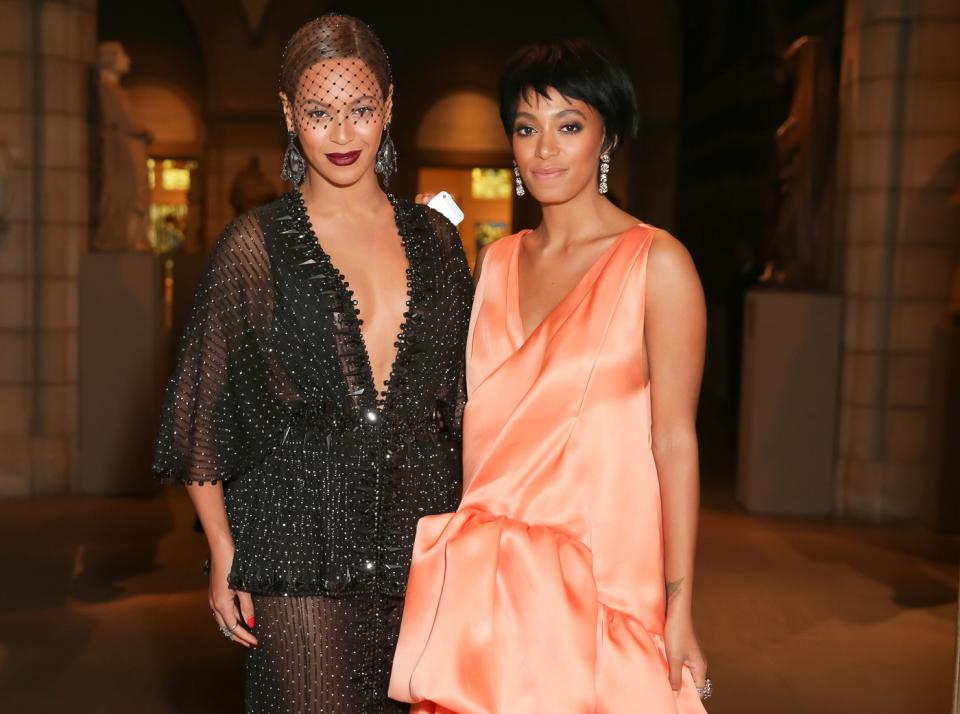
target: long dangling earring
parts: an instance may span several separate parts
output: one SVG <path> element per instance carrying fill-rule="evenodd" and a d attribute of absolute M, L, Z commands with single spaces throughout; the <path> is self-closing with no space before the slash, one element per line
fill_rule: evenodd
<path fill-rule="evenodd" d="M 282 164 L 281 177 L 283 181 L 291 182 L 295 186 L 299 186 L 304 181 L 305 171 L 305 162 L 303 157 L 298 148 L 296 141 L 298 135 L 296 131 L 288 131 L 288 144 L 283 157 Z"/>
<path fill-rule="evenodd" d="M 397 155 L 395 146 L 390 133 L 390 123 L 387 123 L 384 128 L 380 147 L 377 153 L 375 165 L 375 172 L 381 177 L 384 187 L 387 187 L 391 178 L 395 173 L 397 169 Z"/>
<path fill-rule="evenodd" d="M 524 196 L 526 192 L 523 184 L 518 165 L 515 160 L 513 169 L 515 178 L 515 191 L 517 196 L 520 197 Z"/>
<path fill-rule="evenodd" d="M 604 152 L 600 157 L 600 164 L 599 193 L 605 195 L 608 191 L 608 174 L 610 170 L 610 156 L 608 152 Z"/>

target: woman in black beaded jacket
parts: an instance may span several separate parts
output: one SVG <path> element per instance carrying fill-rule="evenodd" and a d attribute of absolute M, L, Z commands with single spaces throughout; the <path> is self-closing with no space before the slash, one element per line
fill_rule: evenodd
<path fill-rule="evenodd" d="M 416 523 L 421 516 L 456 509 L 460 492 L 460 419 L 463 403 L 463 360 L 473 286 L 455 227 L 430 208 L 389 197 L 382 188 L 396 167 L 389 131 L 393 91 L 387 57 L 369 27 L 349 16 L 326 15 L 297 30 L 284 51 L 280 96 L 290 137 L 282 173 L 296 188 L 275 202 L 239 217 L 228 226 L 212 251 L 168 391 L 154 467 L 160 474 L 186 484 L 207 536 L 211 553 L 209 603 L 222 634 L 248 649 L 246 699 L 249 712 L 405 712 L 386 695 Z"/>

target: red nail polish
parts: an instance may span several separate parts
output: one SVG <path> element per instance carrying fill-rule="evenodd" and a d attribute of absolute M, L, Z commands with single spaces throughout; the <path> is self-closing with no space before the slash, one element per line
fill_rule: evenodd
<path fill-rule="evenodd" d="M 248 618 L 247 622 L 247 626 L 252 630 L 255 626 L 255 618 L 256 617 L 252 616 Z"/>

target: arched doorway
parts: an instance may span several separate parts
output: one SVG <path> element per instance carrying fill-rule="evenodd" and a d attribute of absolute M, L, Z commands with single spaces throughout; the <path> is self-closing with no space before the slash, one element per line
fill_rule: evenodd
<path fill-rule="evenodd" d="M 205 126 L 200 110 L 193 98 L 174 85 L 156 81 L 144 81 L 133 84 L 128 91 L 131 106 L 139 122 L 152 137 L 148 166 L 151 195 L 149 239 L 156 253 L 166 253 L 182 246 L 189 254 L 200 251 L 202 206 L 198 194 L 201 159 L 205 140 Z"/>
<path fill-rule="evenodd" d="M 461 90 L 446 95 L 435 101 L 420 121 L 416 139 L 420 161 L 417 178 L 417 192 L 448 191 L 464 212 L 465 217 L 459 228 L 468 262 L 473 266 L 479 249 L 484 245 L 512 232 L 516 223 L 513 187 L 512 162 L 508 143 L 500 127 L 497 103 L 488 93 L 471 90 Z"/>

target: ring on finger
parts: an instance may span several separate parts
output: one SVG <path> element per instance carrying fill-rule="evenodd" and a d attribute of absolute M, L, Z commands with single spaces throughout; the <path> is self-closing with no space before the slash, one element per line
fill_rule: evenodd
<path fill-rule="evenodd" d="M 709 699 L 712 695 L 712 683 L 709 677 L 705 681 L 705 682 L 703 687 L 697 687 L 696 690 L 698 695 L 701 700 L 705 700 Z"/>

